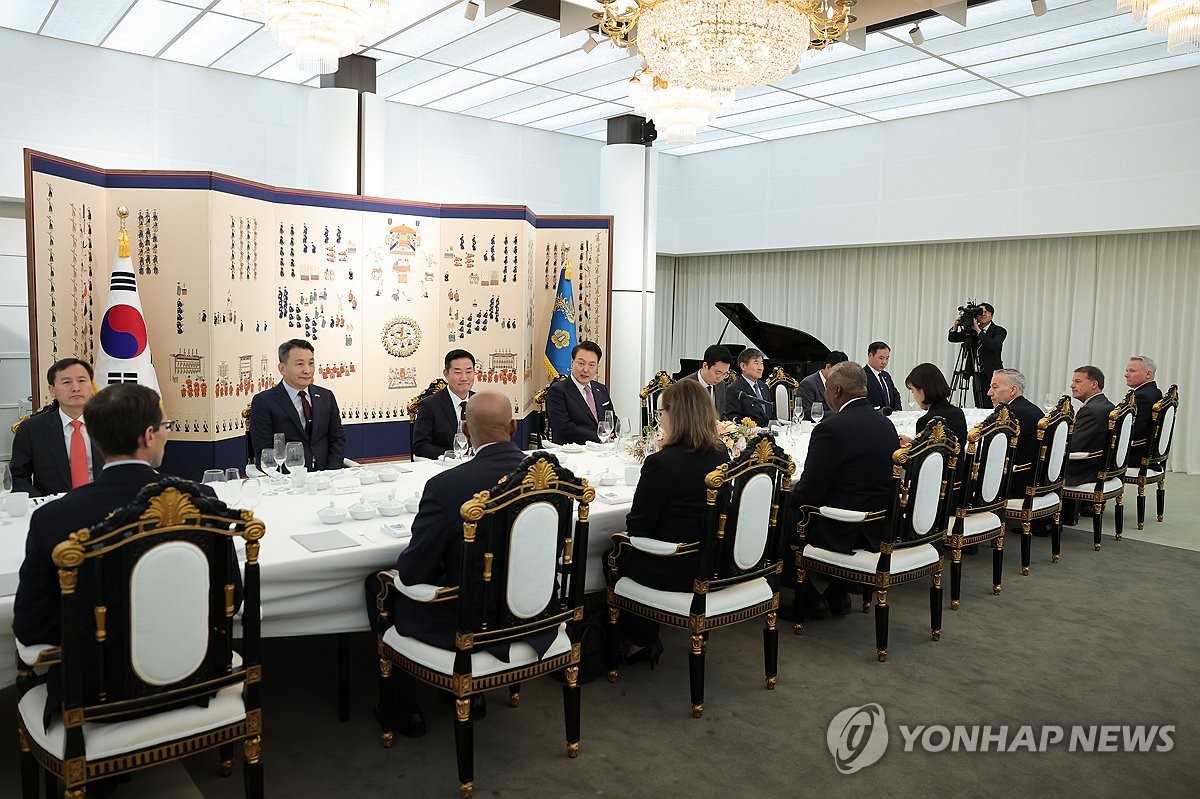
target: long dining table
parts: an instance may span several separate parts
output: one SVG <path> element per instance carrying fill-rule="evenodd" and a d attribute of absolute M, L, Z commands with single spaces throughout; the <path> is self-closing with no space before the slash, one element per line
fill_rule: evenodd
<path fill-rule="evenodd" d="M 395 461 L 340 472 L 341 476 L 351 477 L 358 486 L 346 493 L 334 493 L 333 486 L 317 491 L 291 488 L 259 477 L 263 496 L 253 510 L 267 525 L 260 552 L 262 636 L 277 637 L 350 633 L 369 629 L 364 600 L 364 579 L 372 572 L 392 566 L 409 541 L 414 513 L 406 511 L 397 516 L 358 520 L 348 517 L 338 524 L 324 524 L 317 512 L 331 504 L 345 508 L 356 503 L 372 504 L 389 497 L 402 502 L 419 497 L 427 480 L 455 464 L 435 461 Z M 605 588 L 601 561 L 609 548 L 611 535 L 623 530 L 636 486 L 627 483 L 627 467 L 637 463 L 612 444 L 605 447 L 546 447 L 559 458 L 560 463 L 595 486 L 598 496 L 590 507 L 586 589 L 590 593 Z M 0 652 L 15 652 L 15 640 L 12 635 L 13 603 L 29 520 L 27 513 L 0 527 Z M 802 468 L 813 423 L 780 428 L 776 440 L 797 462 L 797 477 Z M 337 531 L 337 548 L 313 552 L 301 542 L 312 542 L 308 534 Z M 899 433 L 913 435 L 918 412 L 898 412 L 891 415 Z M 16 676 L 14 659 L 0 654 L 0 688 L 13 684 Z M 218 496 L 235 506 L 242 505 L 234 490 L 217 483 Z M 988 412 L 966 409 L 968 424 L 975 424 Z M 396 479 L 363 484 L 366 473 Z M 35 505 L 54 500 L 42 497 Z"/>

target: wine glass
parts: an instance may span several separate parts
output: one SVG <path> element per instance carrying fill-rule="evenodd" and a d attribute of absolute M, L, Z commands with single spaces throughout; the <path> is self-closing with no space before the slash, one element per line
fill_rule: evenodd
<path fill-rule="evenodd" d="M 274 448 L 266 448 L 261 451 L 260 458 L 260 470 L 269 477 L 273 484 L 278 479 L 280 472 L 279 465 L 275 459 L 275 452 Z"/>
<path fill-rule="evenodd" d="M 619 424 L 613 410 L 606 410 L 604 414 L 605 419 L 610 425 L 612 434 L 617 434 L 619 430 Z"/>
<path fill-rule="evenodd" d="M 272 457 L 276 465 L 276 471 L 281 473 L 281 468 L 286 460 L 287 452 L 287 444 L 286 435 L 282 433 L 275 433 L 273 440 Z"/>
<path fill-rule="evenodd" d="M 607 416 L 597 423 L 597 431 L 599 442 L 602 446 L 608 444 L 613 432 L 613 422 Z M 605 452 L 601 455 L 606 457 L 609 453 Z"/>
<path fill-rule="evenodd" d="M 241 493 L 240 504 L 244 507 L 252 510 L 260 504 L 262 497 L 261 482 L 256 479 L 247 479 L 241 487 Z"/>
<path fill-rule="evenodd" d="M 285 451 L 284 464 L 290 473 L 297 468 L 304 467 L 306 462 L 303 442 L 287 442 L 285 446 Z"/>
<path fill-rule="evenodd" d="M 469 441 L 466 435 L 460 432 L 455 435 L 452 443 L 455 460 L 463 460 L 469 447 Z"/>
<path fill-rule="evenodd" d="M 818 402 L 814 402 L 811 407 L 810 412 L 814 425 L 820 422 L 824 415 L 824 407 L 822 403 Z"/>
<path fill-rule="evenodd" d="M 1044 398 L 1044 407 L 1048 410 L 1054 407 L 1055 403 L 1055 398 L 1053 393 L 1047 392 Z"/>
<path fill-rule="evenodd" d="M 219 497 L 230 507 L 238 507 L 241 497 L 241 480 L 237 476 L 231 479 L 227 478 L 222 485 Z"/>
<path fill-rule="evenodd" d="M 8 495 L 11 491 L 13 483 L 10 468 L 8 462 L 4 462 L 0 471 L 0 508 L 5 508 L 5 515 L 7 518 L 6 500 Z M 0 522 L 0 526 L 6 526 L 12 523 L 6 518 Z"/>

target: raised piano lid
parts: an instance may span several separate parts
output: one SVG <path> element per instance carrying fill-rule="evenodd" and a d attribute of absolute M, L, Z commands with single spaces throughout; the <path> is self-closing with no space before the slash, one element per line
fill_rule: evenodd
<path fill-rule="evenodd" d="M 797 329 L 759 320 L 742 302 L 715 302 L 716 308 L 759 349 L 764 353 L 767 359 L 777 363 L 824 362 L 831 349 L 812 335 Z"/>

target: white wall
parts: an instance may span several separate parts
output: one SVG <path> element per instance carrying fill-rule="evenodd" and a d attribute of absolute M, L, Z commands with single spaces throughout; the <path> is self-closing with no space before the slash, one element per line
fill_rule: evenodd
<path fill-rule="evenodd" d="M 9 460 L 12 442 L 11 425 L 20 417 L 22 402 L 30 395 L 30 375 L 28 302 L 26 288 L 25 222 L 22 204 L 11 202 L 0 202 L 0 305 L 0 460 Z"/>
<path fill-rule="evenodd" d="M 675 214 L 660 217 L 659 252 L 678 254 L 771 250 L 1181 228 L 1200 225 L 1200 204 L 1195 201 L 1200 169 L 1200 67 L 956 111 L 663 160 L 676 162 L 677 180 L 662 180 L 660 210 L 675 205 Z"/>

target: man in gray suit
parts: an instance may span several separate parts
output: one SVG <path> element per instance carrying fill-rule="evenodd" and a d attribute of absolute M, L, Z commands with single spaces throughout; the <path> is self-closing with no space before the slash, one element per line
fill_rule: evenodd
<path fill-rule="evenodd" d="M 849 360 L 847 354 L 841 351 L 834 350 L 829 353 L 821 370 L 804 378 L 800 383 L 797 395 L 797 401 L 801 406 L 804 420 L 812 422 L 811 409 L 814 402 L 825 404 L 825 385 L 829 375 L 835 365 Z"/>
<path fill-rule="evenodd" d="M 722 345 L 711 345 L 705 351 L 700 370 L 696 373 L 684 376 L 680 379 L 687 379 L 698 380 L 706 390 L 713 401 L 719 418 L 726 419 L 726 391 L 727 387 L 726 378 L 731 370 L 733 358 L 728 348 Z"/>
<path fill-rule="evenodd" d="M 1066 466 L 1066 485 L 1073 486 L 1094 484 L 1103 465 L 1098 454 L 1103 451 L 1108 432 L 1108 416 L 1115 406 L 1103 393 L 1104 375 L 1097 367 L 1089 365 L 1080 367 L 1074 371 L 1071 387 L 1072 396 L 1083 404 L 1078 410 L 1068 446 L 1068 458 Z M 1070 507 L 1064 507 L 1063 524 L 1073 526 L 1078 520 L 1078 502 L 1069 502 Z"/>

